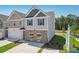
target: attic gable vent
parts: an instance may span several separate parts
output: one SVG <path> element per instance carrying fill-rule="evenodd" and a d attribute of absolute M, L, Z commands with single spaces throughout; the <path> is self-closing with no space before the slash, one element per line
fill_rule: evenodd
<path fill-rule="evenodd" d="M 40 12 L 36 17 L 39 17 L 46 16 L 44 13 Z"/>
<path fill-rule="evenodd" d="M 26 18 L 33 17 L 34 17 L 39 10 L 37 9 L 33 9 L 26 17 Z"/>

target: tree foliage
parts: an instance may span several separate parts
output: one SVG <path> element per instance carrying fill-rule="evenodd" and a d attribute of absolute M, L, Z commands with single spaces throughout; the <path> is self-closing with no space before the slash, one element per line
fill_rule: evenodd
<path fill-rule="evenodd" d="M 72 31 L 74 31 L 78 29 L 79 25 L 79 17 L 75 15 L 71 14 L 70 14 L 66 16 L 63 16 L 56 18 L 55 26 L 56 24 L 55 28 L 56 26 L 56 30 L 64 30 L 62 29 L 67 30 L 68 24 L 71 26 Z"/>

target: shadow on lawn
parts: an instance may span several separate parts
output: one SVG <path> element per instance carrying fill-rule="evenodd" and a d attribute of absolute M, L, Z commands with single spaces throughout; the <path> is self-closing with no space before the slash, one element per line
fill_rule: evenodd
<path fill-rule="evenodd" d="M 55 35 L 51 40 L 49 43 L 45 44 L 44 48 L 45 47 L 46 48 L 50 48 L 59 50 L 63 50 L 63 47 L 65 43 L 65 38 L 63 36 Z"/>

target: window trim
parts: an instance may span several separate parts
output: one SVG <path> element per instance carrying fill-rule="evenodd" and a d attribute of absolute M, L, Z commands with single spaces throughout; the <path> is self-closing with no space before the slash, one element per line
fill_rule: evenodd
<path fill-rule="evenodd" d="M 43 18 L 37 20 L 38 22 L 37 23 L 38 23 L 38 26 L 42 26 L 43 25 L 43 26 L 45 25 L 45 19 Z M 40 22 L 42 22 L 41 24 Z M 39 20 L 42 20 L 42 21 Z M 42 22 L 43 21 L 43 22 Z"/>
<path fill-rule="evenodd" d="M 33 19 L 28 19 L 27 22 L 27 26 L 33 26 Z"/>

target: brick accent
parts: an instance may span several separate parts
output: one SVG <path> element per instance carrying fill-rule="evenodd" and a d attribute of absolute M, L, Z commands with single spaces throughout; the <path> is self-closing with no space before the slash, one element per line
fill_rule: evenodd
<path fill-rule="evenodd" d="M 25 40 L 28 40 L 38 42 L 42 42 L 47 43 L 48 41 L 47 31 L 41 30 L 34 30 L 36 31 L 32 30 L 25 30 L 24 34 L 25 32 Z"/>

